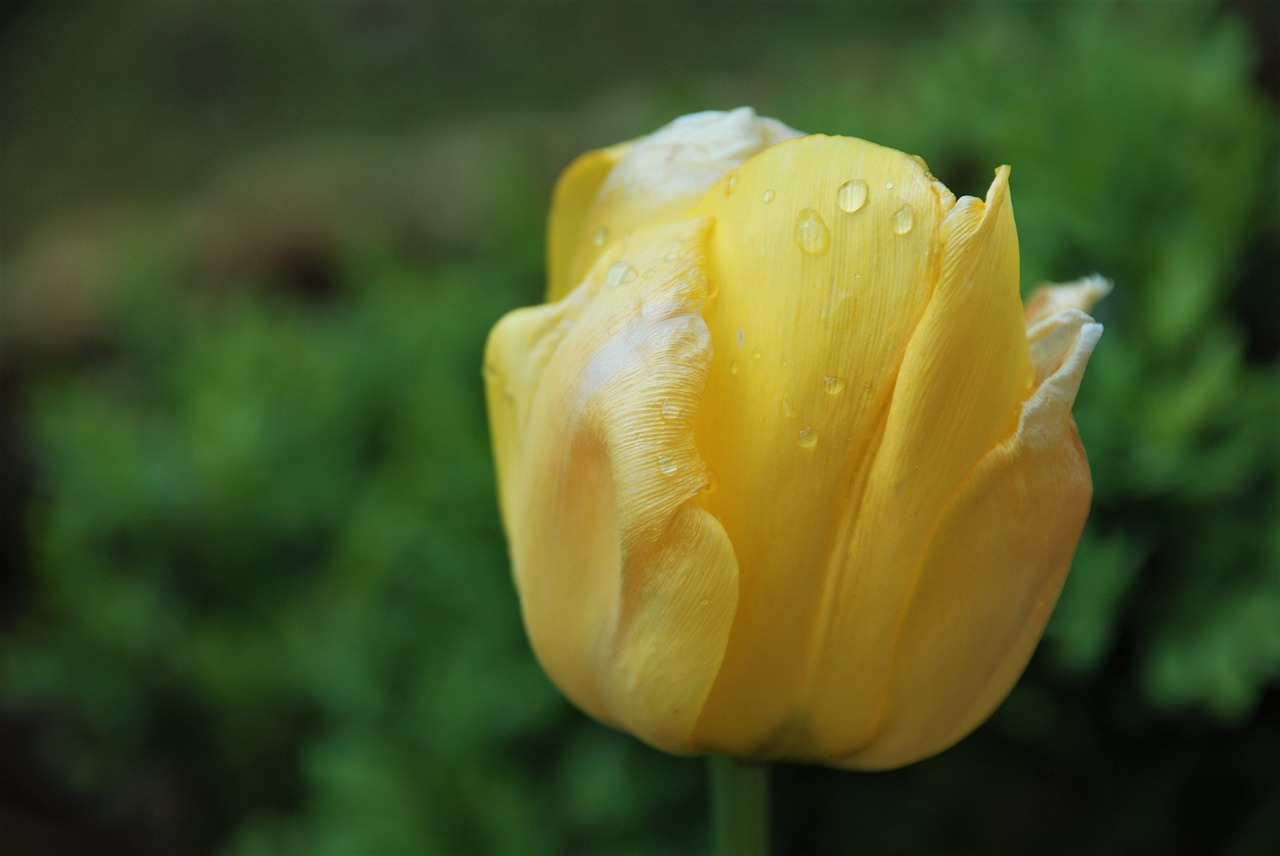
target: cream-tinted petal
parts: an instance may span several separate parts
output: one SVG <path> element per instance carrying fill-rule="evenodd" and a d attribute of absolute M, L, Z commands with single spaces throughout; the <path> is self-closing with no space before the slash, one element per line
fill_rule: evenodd
<path fill-rule="evenodd" d="M 1023 406 L 1017 432 L 987 455 L 948 508 L 924 558 L 892 665 L 880 730 L 866 746 L 842 760 L 840 765 L 875 770 L 900 766 L 944 750 L 985 720 L 1010 690 L 1033 652 L 1059 594 L 1088 511 L 1092 487 L 1088 467 L 1070 412 L 1086 363 L 1102 329 L 1079 310 L 1058 313 L 1057 331 L 1041 340 L 1057 347 L 1044 363 L 1057 366 Z"/>
<path fill-rule="evenodd" d="M 782 143 L 751 159 L 727 178 L 705 195 L 694 211 L 717 218 L 709 245 L 709 272 L 716 295 L 704 310 L 716 354 L 698 426 L 699 445 L 719 485 L 698 500 L 726 526 L 741 564 L 741 604 L 726 662 L 697 732 L 704 748 L 728 753 L 781 752 L 804 739 L 795 732 L 803 710 L 807 663 L 816 619 L 821 614 L 829 555 L 865 455 L 875 444 L 902 355 L 932 293 L 936 276 L 938 225 L 945 211 L 934 183 L 916 160 L 861 140 L 814 136 Z M 851 180 L 869 184 L 866 201 L 853 212 L 841 208 L 840 188 Z M 804 245 L 797 225 L 810 216 L 821 218 L 820 244 Z M 894 216 L 907 205 L 913 212 L 912 228 L 903 232 Z"/>
<path fill-rule="evenodd" d="M 885 693 L 896 648 L 901 644 L 904 611 L 923 572 L 922 560 L 948 504 L 990 450 L 1015 431 L 1021 402 L 1029 394 L 1032 375 L 1018 286 L 1018 250 L 1005 168 L 999 170 L 985 202 L 967 197 L 957 201 L 940 226 L 942 254 L 937 288 L 908 346 L 896 382 L 884 429 L 863 489 L 851 508 L 850 525 L 833 555 L 833 575 L 812 667 L 811 729 L 814 743 L 825 751 L 851 752 L 875 736 L 885 712 Z"/>
<path fill-rule="evenodd" d="M 633 253 L 622 259 L 617 246 L 603 257 L 580 286 L 558 305 L 508 317 L 495 331 L 487 353 L 492 373 L 490 400 L 508 408 L 491 410 L 500 471 L 504 511 L 522 608 L 533 647 L 548 674 L 581 708 L 670 752 L 691 752 L 689 736 L 718 670 L 737 604 L 737 567 L 732 546 L 717 520 L 692 501 L 709 478 L 695 443 L 693 427 L 711 360 L 710 338 L 700 312 L 706 293 L 703 246 L 710 222 L 704 219 L 636 230 Z M 508 412 L 517 429 L 509 430 L 498 421 Z M 525 372 L 518 361 L 528 358 L 532 367 Z"/>
<path fill-rule="evenodd" d="M 757 116 L 749 107 L 726 112 L 710 111 L 680 117 L 657 131 L 628 144 L 599 187 L 579 227 L 581 238 L 573 264 L 568 269 L 568 282 L 578 282 L 612 242 L 627 243 L 637 227 L 678 218 L 712 186 L 753 155 L 798 133 L 777 121 Z M 563 282 L 554 281 L 552 295 Z"/>
<path fill-rule="evenodd" d="M 1041 286 L 1032 296 L 1025 306 L 1025 317 L 1028 330 L 1057 312 L 1069 309 L 1076 309 L 1087 313 L 1101 299 L 1111 291 L 1112 285 L 1110 281 L 1096 274 L 1067 284 Z"/>

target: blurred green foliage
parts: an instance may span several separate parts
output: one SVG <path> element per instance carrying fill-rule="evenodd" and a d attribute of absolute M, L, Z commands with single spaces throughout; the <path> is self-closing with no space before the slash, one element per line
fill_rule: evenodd
<path fill-rule="evenodd" d="M 669 49 L 683 58 L 712 33 L 720 43 L 653 73 L 661 46 L 604 48 L 624 33 L 661 34 L 675 7 L 599 8 L 337 3 L 267 14 L 247 3 L 221 24 L 208 8 L 184 18 L 155 3 L 108 42 L 118 74 L 94 88 L 23 66 L 44 89 L 5 91 L 5 105 L 25 121 L 5 137 L 4 191 L 27 217 L 5 243 L 6 357 L 18 439 L 33 472 L 21 509 L 19 610 L 0 639 L 0 700 L 8 714 L 33 718 L 43 772 L 92 802 L 90 830 L 133 843 L 93 852 L 269 854 L 669 854 L 705 849 L 703 771 L 698 761 L 664 757 L 573 712 L 540 673 L 524 642 L 497 516 L 478 370 L 485 332 L 505 310 L 539 299 L 541 224 L 555 172 L 578 150 L 642 133 L 683 112 L 748 103 L 805 130 L 852 134 L 921 154 L 957 193 L 983 194 L 995 164 L 1011 162 L 1026 284 L 1103 272 L 1117 287 L 1096 313 L 1106 327 L 1075 411 L 1096 479 L 1095 508 L 1057 612 L 1027 676 L 988 726 L 955 749 L 906 770 L 875 776 L 780 768 L 776 804 L 779 852 L 1274 852 L 1280 842 L 1280 370 L 1280 164 L 1276 110 L 1249 80 L 1258 52 L 1239 16 L 1202 4 L 954 5 L 919 27 L 920 7 L 762 6 L 727 26 L 724 5 L 694 12 Z M 67 124 L 83 120 L 117 156 L 144 133 L 121 116 L 177 139 L 119 165 L 154 214 L 99 241 L 86 279 L 56 286 L 68 249 L 34 250 L 82 185 L 86 197 L 126 193 L 69 148 L 67 174 L 32 171 Z M 235 124 L 219 133 L 163 118 L 211 97 L 227 117 L 240 105 L 286 155 L 256 166 L 221 202 L 232 226 L 182 216 L 182 158 L 222 158 L 200 181 L 231 184 L 254 136 Z M 214 95 L 132 87 L 148 65 L 126 49 L 135 40 L 177 28 L 209 49 Z M 25 59 L 71 62 L 76 37 L 119 19 L 92 4 L 23 19 Z M 355 139 L 288 181 L 288 136 L 337 128 Z M 544 68 L 529 45 L 569 26 L 583 44 Z M 439 45 L 458 32 L 496 57 L 488 63 Z M 413 109 L 453 118 L 456 127 L 423 131 Z M 392 19 L 351 36 L 349 11 Z M 415 37 L 438 47 L 433 65 L 414 66 Z M 350 183 L 353 172 L 378 193 L 316 192 Z M 91 321 L 67 313 L 69 292 L 89 300 Z M 478 79 L 437 78 L 454 61 Z"/>

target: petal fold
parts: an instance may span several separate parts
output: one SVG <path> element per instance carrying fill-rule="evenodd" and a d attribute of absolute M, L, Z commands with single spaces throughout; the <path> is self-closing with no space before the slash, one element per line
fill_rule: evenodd
<path fill-rule="evenodd" d="M 968 196 L 957 201 L 940 226 L 941 255 L 936 289 L 907 349 L 897 378 L 881 442 L 844 537 L 833 553 L 834 578 L 813 670 L 812 728 L 817 746 L 848 753 L 873 740 L 884 723 L 895 652 L 912 638 L 903 631 L 905 612 L 914 592 L 932 570 L 923 560 L 945 510 L 969 480 L 984 455 L 1015 431 L 1021 403 L 1031 391 L 1032 373 L 1018 286 L 1019 258 L 1006 167 L 998 170 L 985 202 Z"/>
<path fill-rule="evenodd" d="M 1056 314 L 1055 329 L 1039 341 L 1046 350 L 1042 360 L 1055 368 L 1022 407 L 1016 432 L 986 456 L 951 504 L 927 550 L 903 625 L 885 697 L 882 725 L 872 742 L 842 760 L 840 765 L 873 770 L 901 766 L 942 751 L 976 728 L 1007 695 L 1031 656 L 1060 592 L 1089 509 L 1091 484 L 1088 465 L 1070 413 L 1086 362 L 1100 335 L 1102 327 L 1075 308 Z"/>
<path fill-rule="evenodd" d="M 709 750 L 742 754 L 809 743 L 801 730 L 815 636 L 836 571 L 828 562 L 870 452 L 876 445 L 904 351 L 933 294 L 939 262 L 938 229 L 949 204 L 920 163 L 904 154 L 857 139 L 813 136 L 781 143 L 745 163 L 708 192 L 693 210 L 716 219 L 708 250 L 709 275 L 717 294 L 704 309 L 716 354 L 698 428 L 699 445 L 720 486 L 699 501 L 726 526 L 741 564 L 741 604 L 725 664 L 698 730 Z M 911 211 L 908 229 L 901 212 Z"/>
<path fill-rule="evenodd" d="M 700 313 L 706 294 L 704 245 L 711 221 L 703 219 L 637 229 L 625 259 L 619 244 L 604 254 L 579 286 L 559 303 L 509 314 L 492 333 L 487 352 L 489 399 L 503 510 L 525 622 L 536 654 L 550 676 L 573 701 L 598 718 L 628 730 L 667 752 L 691 752 L 690 734 L 721 663 L 737 603 L 737 565 L 732 545 L 719 523 L 693 500 L 709 481 L 692 432 L 712 357 L 708 331 Z"/>

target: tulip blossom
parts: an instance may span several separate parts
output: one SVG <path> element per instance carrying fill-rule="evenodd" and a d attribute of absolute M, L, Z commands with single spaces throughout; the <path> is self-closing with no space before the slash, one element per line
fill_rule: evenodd
<path fill-rule="evenodd" d="M 646 138 L 584 155 L 568 168 L 555 191 L 550 219 L 547 303 L 504 316 L 488 338 L 485 378 L 501 505 L 523 617 L 535 655 L 555 683 L 579 708 L 664 750 L 873 769 L 898 767 L 946 749 L 989 717 L 1024 669 L 1058 596 L 1088 511 L 1092 480 L 1070 411 L 1087 360 L 1102 331 L 1086 312 L 1108 287 L 1100 278 L 1042 290 L 1023 308 L 1008 167 L 998 168 L 985 200 L 952 195 L 916 158 L 859 139 L 803 135 L 745 109 L 685 116 Z"/>

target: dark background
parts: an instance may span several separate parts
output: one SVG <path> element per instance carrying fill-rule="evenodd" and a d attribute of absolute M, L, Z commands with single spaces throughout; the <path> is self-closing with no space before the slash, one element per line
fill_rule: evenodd
<path fill-rule="evenodd" d="M 497 516 L 479 376 L 483 336 L 503 311 L 541 299 L 544 220 L 554 177 L 579 152 L 646 133 L 681 113 L 747 104 L 805 130 L 856 135 L 922 155 L 956 193 L 983 194 L 996 164 L 1011 163 L 1026 287 L 1101 271 L 1117 285 L 1095 314 L 1107 326 L 1075 411 L 1097 484 L 1094 510 L 1057 612 L 1027 675 L 987 725 L 941 757 L 884 775 L 779 766 L 773 781 L 778 853 L 1259 854 L 1280 852 L 1280 284 L 1277 6 L 1263 3 L 498 3 L 0 0 L 0 849 L 19 854 L 697 854 L 707 847 L 704 763 L 661 755 L 574 712 L 537 669 L 522 634 Z"/>

